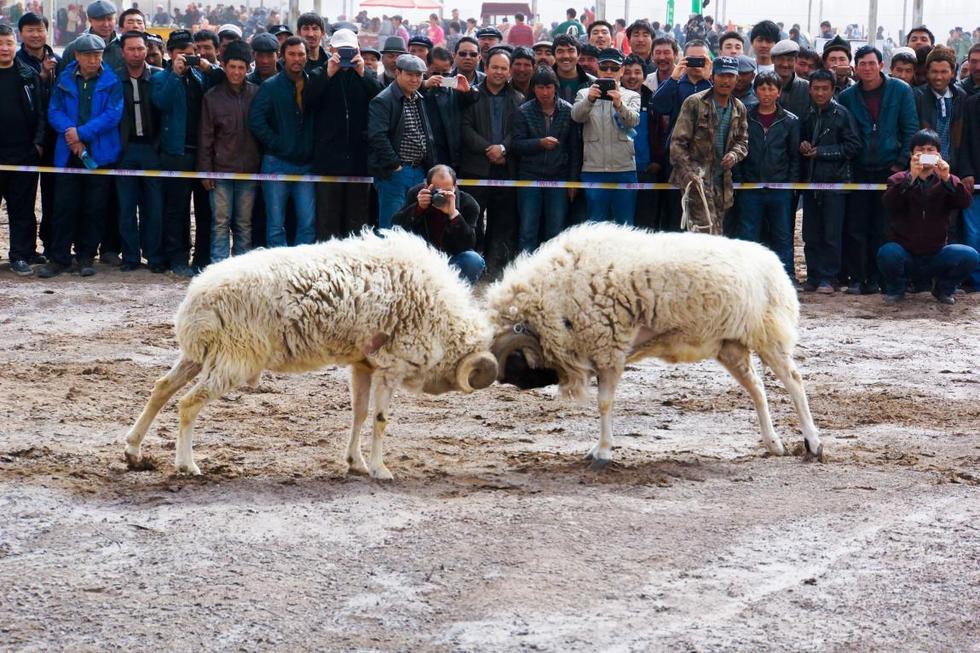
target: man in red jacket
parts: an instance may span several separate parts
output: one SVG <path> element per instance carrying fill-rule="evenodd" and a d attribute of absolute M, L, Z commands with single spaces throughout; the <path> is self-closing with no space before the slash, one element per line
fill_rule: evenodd
<path fill-rule="evenodd" d="M 969 206 L 972 200 L 972 191 L 950 172 L 949 164 L 939 154 L 941 145 L 939 137 L 933 130 L 918 131 L 911 139 L 911 169 L 891 175 L 883 199 L 884 205 L 891 213 L 888 242 L 878 250 L 877 261 L 885 286 L 885 302 L 894 303 L 903 300 L 909 281 L 918 289 L 933 282 L 932 293 L 940 303 L 955 304 L 953 294 L 958 286 L 978 264 L 978 252 L 969 246 L 948 243 L 948 235 L 955 212 Z"/>

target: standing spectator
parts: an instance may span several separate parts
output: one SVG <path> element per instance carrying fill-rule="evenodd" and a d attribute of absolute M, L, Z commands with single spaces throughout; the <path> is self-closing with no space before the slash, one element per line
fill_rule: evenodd
<path fill-rule="evenodd" d="M 929 29 L 924 26 L 919 26 L 911 29 L 906 37 L 906 46 L 910 47 L 915 51 L 917 62 L 913 86 L 919 86 L 926 83 L 926 59 L 930 51 L 935 45 L 935 36 Z"/>
<path fill-rule="evenodd" d="M 738 73 L 738 60 L 730 57 L 718 57 L 712 64 L 712 84 L 709 89 L 690 96 L 683 102 L 671 135 L 670 159 L 673 169 L 669 181 L 683 190 L 692 183 L 692 190 L 688 205 L 689 229 L 717 234 L 722 233 L 724 212 L 734 204 L 734 192 L 732 184 L 732 169 L 747 156 L 748 140 L 746 111 L 744 105 L 732 96 Z M 707 206 L 703 206 L 698 193 L 693 192 L 693 186 L 703 181 Z"/>
<path fill-rule="evenodd" d="M 748 154 L 734 170 L 735 181 L 742 183 L 790 183 L 799 180 L 799 162 L 800 128 L 799 119 L 779 103 L 781 80 L 778 73 L 761 73 L 754 79 L 754 90 L 759 103 L 747 112 L 748 142 Z M 763 226 L 768 228 L 768 243 L 779 257 L 788 276 L 795 281 L 793 249 L 793 191 L 786 189 L 763 189 L 741 190 L 738 195 L 739 217 L 737 234 L 740 239 L 761 243 Z"/>
<path fill-rule="evenodd" d="M 143 32 L 129 31 L 119 37 L 127 72 L 123 82 L 124 111 L 120 126 L 120 140 L 123 151 L 116 167 L 128 170 L 159 170 L 161 166 L 156 146 L 159 139 L 160 116 L 151 103 L 151 78 L 161 70 L 146 64 L 146 38 Z M 122 254 L 121 271 L 132 271 L 138 269 L 142 258 L 146 258 L 151 271 L 159 273 L 166 270 L 162 241 L 163 186 L 160 177 L 137 177 L 123 176 L 116 179 L 115 184 L 119 208 L 119 226 Z"/>
<path fill-rule="evenodd" d="M 957 85 L 970 97 L 977 94 L 980 89 L 980 42 L 972 46 L 969 51 L 967 60 L 965 64 L 969 71 L 969 76 L 965 79 L 961 80 Z"/>
<path fill-rule="evenodd" d="M 927 58 L 927 84 L 915 89 L 915 100 L 920 129 L 929 129 L 936 132 L 941 143 L 940 154 L 953 170 L 958 170 L 956 156 L 961 143 L 963 123 L 963 108 L 967 97 L 965 92 L 954 84 L 956 55 L 952 49 L 940 45 L 931 50 Z"/>
<path fill-rule="evenodd" d="M 29 12 L 24 14 L 18 22 L 18 31 L 22 45 L 16 56 L 18 62 L 31 68 L 38 74 L 40 97 L 43 112 L 46 107 L 55 82 L 57 65 L 60 59 L 47 43 L 48 33 L 46 17 Z M 39 234 L 45 253 L 49 250 L 52 244 L 52 229 L 55 175 L 51 174 L 40 175 L 41 205 L 42 209 Z M 45 135 L 39 165 L 53 166 L 55 143 L 55 133 L 48 126 L 45 130 Z M 47 259 L 32 252 L 32 256 L 28 259 L 28 263 L 45 263 Z M 47 126 L 46 116 L 44 121 Z"/>
<path fill-rule="evenodd" d="M 850 183 L 852 175 L 852 161 L 862 149 L 862 143 L 851 114 L 834 99 L 835 74 L 826 70 L 814 71 L 810 81 L 811 106 L 803 120 L 801 130 L 802 179 L 809 183 Z M 807 279 L 804 290 L 833 295 L 841 267 L 842 232 L 845 213 L 845 192 L 836 190 L 808 190 L 803 193 L 803 234 Z"/>
<path fill-rule="evenodd" d="M 518 180 L 574 181 L 578 179 L 581 165 L 581 146 L 578 126 L 571 120 L 572 105 L 558 97 L 558 78 L 550 68 L 539 68 L 531 78 L 531 99 L 521 105 L 514 117 L 513 148 L 518 157 Z M 534 251 L 540 243 L 554 237 L 563 229 L 567 215 L 569 199 L 566 189 L 536 186 L 517 188 L 517 198 L 520 221 L 518 245 L 522 252 Z"/>
<path fill-rule="evenodd" d="M 585 28 L 576 18 L 577 13 L 574 8 L 568 8 L 566 12 L 566 21 L 558 25 L 553 31 L 552 36 L 556 37 L 559 35 L 566 35 L 577 41 L 587 34 Z"/>
<path fill-rule="evenodd" d="M 163 52 L 164 48 L 164 44 L 161 38 L 155 34 L 151 33 L 147 33 L 147 51 L 146 62 L 148 64 L 161 69 L 164 65 L 164 57 Z"/>
<path fill-rule="evenodd" d="M 172 17 L 167 13 L 162 5 L 156 5 L 156 12 L 152 19 L 152 25 L 155 27 L 170 27 L 172 23 Z"/>
<path fill-rule="evenodd" d="M 758 99 L 755 95 L 753 85 L 756 73 L 755 63 L 752 59 L 744 55 L 739 55 L 738 58 L 739 73 L 733 95 L 743 103 L 747 110 L 758 104 Z"/>
<path fill-rule="evenodd" d="M 721 35 L 719 39 L 719 50 L 721 56 L 739 57 L 744 55 L 744 41 L 742 35 L 734 31 L 728 31 Z"/>
<path fill-rule="evenodd" d="M 554 68 L 559 81 L 559 94 L 561 98 L 570 103 L 574 102 L 577 94 L 581 89 L 590 87 L 596 78 L 587 73 L 578 63 L 580 47 L 578 41 L 567 35 L 559 35 L 555 39 L 553 44 L 556 62 Z"/>
<path fill-rule="evenodd" d="M 108 167 L 116 161 L 120 153 L 119 126 L 123 111 L 122 87 L 116 76 L 103 64 L 102 55 L 106 45 L 102 38 L 94 34 L 83 34 L 72 43 L 75 58 L 59 77 L 52 94 L 48 111 L 49 122 L 58 135 L 55 156 L 55 166 L 68 168 Z M 62 173 L 56 183 L 53 232 L 53 246 L 49 262 L 38 271 L 38 277 L 51 278 L 67 270 L 71 266 L 72 244 L 81 277 L 95 275 L 93 260 L 102 235 L 103 211 L 111 192 L 112 182 L 110 177 L 100 175 L 88 176 Z"/>
<path fill-rule="evenodd" d="M 539 40 L 533 45 L 533 49 L 535 60 L 535 68 L 542 65 L 551 69 L 555 64 L 555 58 L 553 45 L 552 41 L 546 40 Z"/>
<path fill-rule="evenodd" d="M 608 48 L 600 52 L 599 61 L 600 79 L 614 79 L 615 87 L 604 92 L 598 82 L 578 92 L 571 116 L 576 122 L 583 123 L 584 152 L 581 179 L 585 182 L 636 183 L 636 166 L 633 140 L 640 117 L 640 94 L 621 87 L 623 56 L 616 49 Z M 589 188 L 586 192 L 589 219 L 593 221 L 614 221 L 620 224 L 632 224 L 635 212 L 636 190 L 609 190 Z"/>
<path fill-rule="evenodd" d="M 0 25 L 0 96 L 7 100 L 0 103 L 0 124 L 4 125 L 0 133 L 0 165 L 39 165 L 47 133 L 42 83 L 37 72 L 17 57 L 17 44 L 12 29 L 6 25 Z M 34 274 L 29 262 L 34 258 L 37 230 L 35 200 L 38 182 L 38 172 L 0 172 L 0 199 L 5 201 L 10 229 L 8 253 L 12 272 L 22 276 Z"/>
<path fill-rule="evenodd" d="M 238 25 L 232 24 L 225 24 L 218 28 L 217 36 L 219 41 L 218 52 L 218 59 L 222 61 L 224 53 L 228 45 L 233 42 L 242 40 L 243 34 L 241 29 Z"/>
<path fill-rule="evenodd" d="M 452 76 L 462 75 L 466 78 L 470 86 L 475 87 L 481 83 L 485 76 L 483 72 L 478 69 L 479 58 L 480 58 L 478 41 L 474 37 L 465 36 L 460 38 L 456 46 L 454 53 L 454 67 L 452 71 Z"/>
<path fill-rule="evenodd" d="M 684 56 L 675 66 L 670 78 L 660 83 L 651 102 L 652 109 L 658 114 L 668 116 L 670 120 L 670 131 L 674 128 L 681 106 L 688 97 L 711 87 L 712 64 L 705 42 L 695 40 L 687 43 L 684 50 Z M 689 62 L 700 65 L 689 66 Z"/>
<path fill-rule="evenodd" d="M 407 190 L 422 182 L 435 157 L 432 131 L 419 90 L 426 67 L 423 61 L 414 55 L 406 54 L 396 59 L 396 76 L 394 81 L 370 101 L 367 135 L 368 145 L 367 163 L 369 172 L 375 179 L 374 184 L 378 194 L 379 210 L 379 228 L 390 228 L 392 217 L 404 203 Z"/>
<path fill-rule="evenodd" d="M 431 63 L 430 58 L 430 53 L 434 46 L 432 41 L 426 36 L 420 35 L 416 35 L 411 38 L 408 43 L 408 49 L 409 53 L 414 55 L 421 59 L 428 64 Z"/>
<path fill-rule="evenodd" d="M 864 142 L 864 148 L 855 163 L 855 183 L 885 183 L 889 176 L 904 169 L 909 156 L 909 140 L 919 128 L 912 89 L 902 81 L 885 77 L 882 71 L 882 54 L 873 46 L 861 46 L 854 57 L 858 83 L 840 94 L 839 101 L 852 115 Z M 846 272 L 849 278 L 848 294 L 874 294 L 880 291 L 879 278 L 875 258 L 883 240 L 887 214 L 881 199 L 882 191 L 864 191 L 848 196 L 845 226 L 844 256 Z"/>
<path fill-rule="evenodd" d="M 885 288 L 885 300 L 890 303 L 901 301 L 910 282 L 915 289 L 932 287 L 932 293 L 942 304 L 955 304 L 954 291 L 978 266 L 978 251 L 966 245 L 948 244 L 948 236 L 955 211 L 969 207 L 972 198 L 970 191 L 959 178 L 951 174 L 949 164 L 940 156 L 940 142 L 935 132 L 922 129 L 910 139 L 912 155 L 909 170 L 896 173 L 888 179 L 888 187 L 883 196 L 883 202 L 890 212 L 888 241 L 877 251 L 877 260 Z M 938 156 L 938 163 L 926 163 L 921 160 L 925 154 Z"/>
<path fill-rule="evenodd" d="M 489 53 L 490 49 L 495 47 L 501 43 L 503 39 L 501 32 L 494 26 L 480 28 L 477 32 L 476 37 L 479 45 L 480 55 L 479 70 L 486 72 L 486 67 L 488 63 Z"/>
<path fill-rule="evenodd" d="M 411 36 L 403 24 L 403 18 L 399 15 L 393 15 L 390 19 L 391 26 L 392 28 L 391 35 L 401 38 L 403 44 L 407 43 Z"/>
<path fill-rule="evenodd" d="M 464 111 L 462 123 L 462 150 L 460 168 L 465 178 L 488 179 L 513 179 L 516 171 L 516 162 L 510 151 L 512 140 L 514 116 L 525 99 L 508 81 L 511 61 L 509 52 L 502 47 L 491 51 L 487 69 L 487 76 L 478 88 L 480 99 Z M 512 257 L 517 241 L 517 215 L 514 189 L 477 187 L 472 194 L 486 214 L 485 254 L 488 266 L 498 272 Z"/>
<path fill-rule="evenodd" d="M 652 70 L 646 74 L 644 84 L 652 93 L 656 93 L 662 83 L 666 82 L 671 76 L 674 70 L 679 51 L 677 44 L 672 39 L 665 37 L 658 37 L 652 43 Z M 644 71 L 648 69 L 644 63 Z"/>
<path fill-rule="evenodd" d="M 439 16 L 436 14 L 430 14 L 428 31 L 428 37 L 434 47 L 446 47 L 446 36 L 444 28 L 440 24 Z"/>
<path fill-rule="evenodd" d="M 647 20 L 640 19 L 633 22 L 625 31 L 625 35 L 628 40 L 629 49 L 641 62 L 646 76 L 655 72 L 657 67 L 654 61 L 654 41 L 656 37 L 653 28 Z"/>
<path fill-rule="evenodd" d="M 313 73 L 310 78 L 307 102 L 314 121 L 313 174 L 333 176 L 367 176 L 367 140 L 369 102 L 382 90 L 375 75 L 367 70 L 360 52 L 356 35 L 350 29 L 338 29 L 330 38 L 331 54 L 325 69 Z M 341 237 L 358 231 L 370 221 L 370 188 L 367 184 L 351 183 L 323 183 L 316 185 L 316 235 L 318 240 Z M 357 51 L 348 68 L 343 62 L 339 53 L 340 48 L 352 48 Z"/>
<path fill-rule="evenodd" d="M 796 75 L 800 78 L 809 81 L 810 77 L 814 71 L 820 69 L 822 64 L 821 57 L 814 50 L 807 48 L 801 48 L 795 66 Z"/>
<path fill-rule="evenodd" d="M 963 134 L 959 150 L 956 155 L 958 167 L 957 171 L 967 189 L 974 193 L 980 167 L 980 94 L 975 94 L 966 100 L 963 111 Z M 974 194 L 973 203 L 962 211 L 962 242 L 976 250 L 980 250 L 980 204 Z M 974 292 L 980 291 L 980 268 L 976 268 L 969 276 L 970 285 L 968 289 Z M 971 57 L 975 55 L 971 51 Z"/>
<path fill-rule="evenodd" d="M 427 174 L 424 182 L 408 190 L 406 197 L 406 203 L 393 217 L 394 224 L 423 238 L 438 250 L 449 256 L 449 263 L 459 271 L 459 275 L 472 286 L 478 281 L 486 266 L 481 256 L 474 250 L 476 239 L 476 228 L 480 207 L 472 196 L 458 188 L 456 184 L 456 175 L 452 168 L 444 165 L 435 165 Z"/>
<path fill-rule="evenodd" d="M 892 78 L 899 79 L 911 86 L 915 87 L 915 81 L 917 62 L 915 51 L 907 47 L 898 48 L 893 52 L 890 64 L 890 75 Z"/>
<path fill-rule="evenodd" d="M 310 73 L 315 69 L 325 66 L 329 57 L 322 46 L 322 42 L 325 32 L 324 19 L 315 12 L 307 12 L 300 15 L 297 21 L 297 33 L 307 47 L 307 59 L 305 67 L 305 72 Z"/>
<path fill-rule="evenodd" d="M 525 21 L 525 15 L 518 12 L 515 16 L 515 24 L 508 30 L 507 39 L 507 43 L 515 47 L 522 46 L 530 49 L 534 42 L 534 35 L 533 30 Z"/>
<path fill-rule="evenodd" d="M 651 145 L 653 141 L 650 132 L 652 127 L 650 119 L 649 104 L 653 92 L 644 83 L 646 77 L 642 60 L 635 55 L 629 55 L 624 59 L 621 83 L 623 87 L 641 95 L 639 121 L 635 129 L 636 133 L 633 139 L 637 178 L 640 183 L 656 183 L 657 174 L 661 169 L 661 165 L 653 161 L 653 151 Z M 638 190 L 633 223 L 643 228 L 654 229 L 658 227 L 658 213 L 659 209 L 658 192 L 654 190 Z"/>
<path fill-rule="evenodd" d="M 601 51 L 605 49 L 613 48 L 613 30 L 612 25 L 603 20 L 597 20 L 589 25 L 588 30 L 588 37 L 589 43 Z"/>
<path fill-rule="evenodd" d="M 825 20 L 820 23 L 821 37 L 828 39 L 833 39 L 835 35 L 830 22 Z"/>
<path fill-rule="evenodd" d="M 522 46 L 514 49 L 512 55 L 510 77 L 510 83 L 516 90 L 526 97 L 530 97 L 530 80 L 535 68 L 533 52 L 528 48 Z"/>
<path fill-rule="evenodd" d="M 213 31 L 206 29 L 201 29 L 193 34 L 193 39 L 195 51 L 192 55 L 196 54 L 206 60 L 212 65 L 216 65 L 218 61 L 217 56 L 220 43 L 218 37 Z"/>
<path fill-rule="evenodd" d="M 211 64 L 202 57 L 196 67 L 188 65 L 185 58 L 196 54 L 192 34 L 186 30 L 174 30 L 168 39 L 167 46 L 171 61 L 171 67 L 155 74 L 151 80 L 151 98 L 161 117 L 160 142 L 160 161 L 162 169 L 187 172 L 195 170 L 199 124 L 203 95 L 211 86 Z M 191 243 L 190 236 L 190 205 L 196 185 L 192 178 L 170 178 L 164 180 L 163 247 L 169 268 L 179 276 L 192 277 L 197 271 L 190 264 Z M 210 243 L 211 219 L 210 210 L 203 211 L 203 204 L 207 199 L 205 192 L 204 202 L 195 200 L 194 259 L 199 264 L 206 263 L 210 255 Z"/>
<path fill-rule="evenodd" d="M 435 163 L 451 166 L 455 170 L 458 166 L 461 150 L 461 132 L 460 127 L 463 111 L 478 100 L 480 96 L 475 86 L 471 86 L 464 75 L 452 73 L 452 56 L 444 48 L 434 48 L 430 66 L 431 76 L 424 82 L 422 91 L 427 114 L 432 129 L 435 148 Z M 447 87 L 443 84 L 455 79 L 455 88 Z M 476 45 L 472 44 L 474 56 L 471 61 L 476 61 Z"/>
<path fill-rule="evenodd" d="M 103 63 L 111 70 L 117 70 L 123 67 L 121 48 L 114 30 L 115 24 L 116 6 L 108 0 L 96 0 L 87 6 L 87 14 L 90 25 L 89 33 L 99 36 L 106 45 L 103 55 Z M 75 58 L 74 40 L 66 47 L 58 64 L 57 73 L 59 77 L 66 68 Z"/>
<path fill-rule="evenodd" d="M 625 55 L 628 55 L 632 53 L 628 37 L 626 33 L 627 26 L 624 18 L 617 18 L 614 24 L 614 31 L 613 46 Z"/>
<path fill-rule="evenodd" d="M 598 58 L 600 51 L 596 46 L 590 43 L 583 43 L 579 49 L 578 64 L 588 73 L 594 77 L 598 77 Z"/>
<path fill-rule="evenodd" d="M 850 43 L 839 36 L 835 36 L 832 40 L 824 44 L 822 55 L 823 67 L 835 74 L 835 100 L 841 92 L 855 83 L 852 78 L 853 70 L 851 66 L 852 55 Z"/>
<path fill-rule="evenodd" d="M 777 42 L 781 40 L 779 25 L 769 20 L 763 20 L 753 26 L 749 39 L 751 47 L 755 56 L 757 73 L 770 72 L 775 70 L 771 55 L 771 51 Z"/>
<path fill-rule="evenodd" d="M 781 91 L 778 104 L 783 108 L 798 117 L 804 115 L 810 106 L 809 87 L 808 82 L 797 75 L 795 71 L 800 48 L 798 44 L 791 40 L 787 39 L 777 43 L 770 51 L 774 65 L 774 69 L 781 81 Z"/>
<path fill-rule="evenodd" d="M 248 82 L 258 86 L 278 72 L 278 55 L 280 48 L 278 41 L 275 37 L 267 33 L 262 33 L 254 36 L 251 42 L 254 62 L 254 68 L 247 78 Z"/>
<path fill-rule="evenodd" d="M 222 54 L 225 80 L 204 94 L 201 112 L 197 169 L 204 172 L 226 172 L 257 173 L 260 167 L 260 156 L 257 142 L 249 130 L 248 120 L 250 108 L 259 89 L 246 81 L 251 58 L 251 48 L 243 41 L 234 41 L 227 46 Z M 229 236 L 233 234 L 233 255 L 240 255 L 251 249 L 251 220 L 257 185 L 255 181 L 218 179 L 204 179 L 201 184 L 210 194 L 212 222 L 210 262 L 216 263 L 229 257 Z"/>
<path fill-rule="evenodd" d="M 381 80 L 382 86 L 388 86 L 395 80 L 397 72 L 396 65 L 397 59 L 408 52 L 406 48 L 406 41 L 397 36 L 387 37 L 382 50 L 382 58 L 383 74 Z"/>
<path fill-rule="evenodd" d="M 671 78 L 679 52 L 677 44 L 670 38 L 662 36 L 653 41 L 653 59 L 655 70 L 646 77 L 643 86 L 650 91 L 641 98 L 648 117 L 648 137 L 650 161 L 644 174 L 639 178 L 658 183 L 666 183 L 670 175 L 669 142 L 671 123 L 671 114 L 658 113 L 652 106 L 653 96 L 663 83 Z M 675 231 L 679 228 L 680 212 L 680 193 L 675 188 L 667 191 L 640 191 L 638 199 L 638 213 L 645 213 L 647 217 L 637 221 L 639 225 L 661 230 Z M 644 224 L 650 221 L 650 215 L 654 216 L 652 224 Z M 641 158 L 639 150 L 636 157 Z"/>
<path fill-rule="evenodd" d="M 261 173 L 302 175 L 309 174 L 312 155 L 313 129 L 314 122 L 305 103 L 304 90 L 310 79 L 306 72 L 307 50 L 303 39 L 294 36 L 288 38 L 282 48 L 283 70 L 261 86 L 252 104 L 249 116 L 249 127 L 263 149 Z M 296 212 L 296 244 L 308 244 L 315 241 L 316 231 L 315 189 L 313 182 L 289 182 L 263 181 L 262 193 L 266 208 L 267 229 L 265 242 L 269 248 L 288 245 L 285 222 L 287 201 L 291 196 Z"/>

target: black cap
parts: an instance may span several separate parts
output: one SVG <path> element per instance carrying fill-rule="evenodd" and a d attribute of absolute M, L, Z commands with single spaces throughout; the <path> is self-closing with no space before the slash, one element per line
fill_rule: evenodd
<path fill-rule="evenodd" d="M 267 32 L 276 36 L 283 33 L 289 34 L 292 37 L 293 33 L 287 25 L 283 24 L 278 24 L 274 25 L 270 25 Z"/>
<path fill-rule="evenodd" d="M 227 44 L 221 58 L 222 62 L 227 64 L 231 60 L 237 60 L 242 61 L 247 65 L 252 64 L 252 48 L 244 41 L 238 39 Z"/>
<path fill-rule="evenodd" d="M 839 50 L 844 52 L 847 54 L 849 61 L 852 57 L 852 52 L 850 43 L 837 34 L 834 38 L 824 44 L 822 55 L 825 59 L 828 53 L 834 50 Z"/>
<path fill-rule="evenodd" d="M 403 38 L 396 36 L 391 36 L 386 38 L 384 45 L 381 51 L 383 53 L 399 53 L 404 54 L 408 52 Z"/>
<path fill-rule="evenodd" d="M 408 46 L 415 45 L 420 45 L 425 47 L 431 50 L 434 46 L 433 42 L 428 37 L 419 35 L 411 37 L 408 42 Z"/>
<path fill-rule="evenodd" d="M 479 28 L 476 34 L 476 39 L 482 38 L 495 37 L 499 40 L 503 40 L 502 34 L 497 28 L 490 26 Z"/>
<path fill-rule="evenodd" d="M 167 50 L 172 50 L 176 48 L 183 48 L 193 44 L 193 36 L 191 32 L 183 29 L 171 31 L 166 44 Z"/>
<path fill-rule="evenodd" d="M 621 52 L 615 48 L 605 48 L 600 51 L 597 58 L 599 63 L 610 61 L 622 65 L 624 60 Z"/>

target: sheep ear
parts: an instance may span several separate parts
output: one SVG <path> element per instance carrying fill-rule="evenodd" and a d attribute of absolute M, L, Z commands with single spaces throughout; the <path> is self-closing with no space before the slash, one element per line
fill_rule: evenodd
<path fill-rule="evenodd" d="M 389 334 L 382 333 L 378 333 L 362 344 L 361 348 L 361 352 L 366 356 L 373 354 L 388 342 L 390 338 Z"/>

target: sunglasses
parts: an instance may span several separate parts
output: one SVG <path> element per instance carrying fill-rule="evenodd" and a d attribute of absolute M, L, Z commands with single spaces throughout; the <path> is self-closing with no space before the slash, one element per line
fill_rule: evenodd
<path fill-rule="evenodd" d="M 616 72 L 620 71 L 621 67 L 620 65 L 612 63 L 602 63 L 598 65 L 599 71 L 610 72 Z"/>
<path fill-rule="evenodd" d="M 458 56 L 466 58 L 474 58 L 479 56 L 479 52 L 470 52 L 462 51 L 457 53 L 457 57 Z"/>

